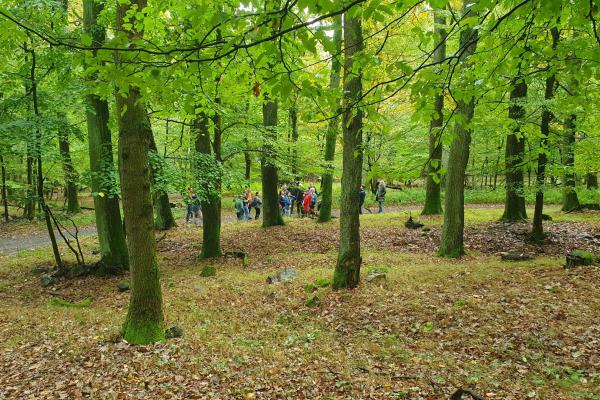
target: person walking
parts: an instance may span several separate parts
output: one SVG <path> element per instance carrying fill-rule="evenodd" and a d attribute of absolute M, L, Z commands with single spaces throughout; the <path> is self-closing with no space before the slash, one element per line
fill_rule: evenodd
<path fill-rule="evenodd" d="M 252 210 L 253 204 L 253 195 L 251 190 L 250 187 L 247 187 L 244 195 L 246 200 L 248 204 L 249 214 L 249 219 L 251 219 L 251 217 L 250 215 Z"/>
<path fill-rule="evenodd" d="M 261 212 L 262 204 L 262 200 L 261 200 L 259 192 L 256 192 L 253 198 L 253 203 L 252 205 L 255 210 L 255 215 L 254 219 L 257 220 L 259 217 Z"/>
<path fill-rule="evenodd" d="M 243 220 L 244 216 L 244 210 L 243 205 L 242 196 L 239 196 L 234 199 L 234 207 L 236 214 L 236 216 L 239 221 Z"/>
<path fill-rule="evenodd" d="M 250 220 L 249 207 L 248 201 L 246 197 L 244 196 L 239 196 L 242 197 L 243 220 L 248 221 Z"/>
<path fill-rule="evenodd" d="M 303 206 L 304 215 L 311 216 L 311 206 L 312 196 L 310 190 L 307 190 L 304 196 L 303 203 L 302 202 Z"/>
<path fill-rule="evenodd" d="M 379 213 L 383 213 L 384 212 L 383 205 L 385 199 L 386 191 L 386 185 L 385 183 L 382 179 L 379 183 L 376 195 L 377 200 L 379 208 Z"/>
<path fill-rule="evenodd" d="M 365 201 L 366 195 L 366 193 L 364 185 L 362 185 L 360 186 L 359 195 L 359 214 L 362 214 L 363 206 Z"/>

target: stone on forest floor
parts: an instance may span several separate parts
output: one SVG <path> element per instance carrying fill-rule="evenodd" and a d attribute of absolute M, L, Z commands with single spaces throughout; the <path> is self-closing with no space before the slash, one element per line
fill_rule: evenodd
<path fill-rule="evenodd" d="M 201 277 L 211 277 L 216 276 L 216 268 L 213 266 L 204 266 L 200 274 Z"/>
<path fill-rule="evenodd" d="M 534 257 L 531 255 L 523 253 L 503 252 L 500 253 L 501 259 L 503 261 L 521 261 L 532 260 Z"/>
<path fill-rule="evenodd" d="M 413 220 L 412 216 L 409 216 L 409 218 L 404 224 L 406 228 L 411 229 L 416 229 L 424 227 L 425 226 L 421 223 Z"/>
<path fill-rule="evenodd" d="M 542 214 L 542 220 L 547 221 L 551 221 L 553 220 L 551 216 L 547 214 Z"/>
<path fill-rule="evenodd" d="M 386 273 L 381 271 L 373 270 L 368 273 L 366 280 L 368 282 L 382 282 L 386 280 L 387 278 Z"/>
<path fill-rule="evenodd" d="M 565 268 L 572 268 L 578 266 L 587 266 L 593 264 L 595 261 L 595 257 L 591 252 L 583 250 L 573 250 L 566 255 L 566 261 Z"/>
<path fill-rule="evenodd" d="M 57 282 L 57 278 L 55 277 L 54 273 L 45 273 L 40 276 L 40 282 L 43 287 L 47 287 L 56 283 Z"/>
<path fill-rule="evenodd" d="M 117 290 L 118 288 L 119 292 L 123 292 L 129 290 L 130 288 L 130 286 L 128 282 L 124 281 L 117 283 Z"/>
<path fill-rule="evenodd" d="M 297 275 L 296 271 L 293 269 L 287 269 L 286 267 L 286 269 L 274 275 L 268 276 L 266 280 L 267 284 L 272 284 L 277 282 L 281 282 L 293 280 Z"/>
<path fill-rule="evenodd" d="M 178 326 L 172 326 L 165 331 L 165 337 L 168 339 L 175 338 L 179 338 L 183 337 L 184 333 L 182 328 Z"/>

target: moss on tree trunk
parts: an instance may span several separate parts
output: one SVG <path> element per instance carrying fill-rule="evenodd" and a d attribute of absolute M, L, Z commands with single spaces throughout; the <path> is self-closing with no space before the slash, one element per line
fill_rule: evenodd
<path fill-rule="evenodd" d="M 339 117 L 335 116 L 328 123 L 325 141 L 325 152 L 324 156 L 325 166 L 325 170 L 322 177 L 321 186 L 321 204 L 319 212 L 318 222 L 326 222 L 331 220 L 332 203 L 333 193 L 332 189 L 334 164 L 336 141 L 339 129 Z M 333 39 L 335 47 L 336 53 L 333 55 L 329 87 L 333 91 L 338 91 L 340 84 L 340 80 L 341 64 L 340 60 L 341 54 L 342 35 L 341 16 L 337 16 L 334 21 L 334 35 Z M 339 111 L 336 109 L 332 111 L 337 114 Z M 339 108 L 339 100 L 337 104 Z"/>
<path fill-rule="evenodd" d="M 344 18 L 344 40 L 345 46 L 344 81 L 344 96 L 342 125 L 343 135 L 343 166 L 341 200 L 340 231 L 340 242 L 337 262 L 332 283 L 333 289 L 358 287 L 360 278 L 361 255 L 360 246 L 359 192 L 362 176 L 362 162 L 363 158 L 362 143 L 362 110 L 355 105 L 362 95 L 362 77 L 360 69 L 354 66 L 354 54 L 364 49 L 361 20 L 345 13 Z"/>
<path fill-rule="evenodd" d="M 116 94 L 119 129 L 119 151 L 121 184 L 130 266 L 131 295 L 129 307 L 123 328 L 124 339 L 133 344 L 145 344 L 163 340 L 165 336 L 159 270 L 157 259 L 152 206 L 149 154 L 149 130 L 147 114 L 138 87 L 129 85 L 126 95 Z M 130 3 L 119 5 L 117 12 L 117 27 L 123 31 L 123 17 L 134 4 L 141 10 L 147 5 L 145 0 L 134 0 Z M 141 33 L 125 29 L 131 41 L 141 38 Z M 117 54 L 117 64 L 121 65 L 121 57 L 131 57 L 131 54 Z M 130 17 L 129 22 L 135 27 L 135 19 Z"/>
<path fill-rule="evenodd" d="M 434 96 L 434 114 L 431 119 L 429 133 L 429 161 L 427 167 L 426 192 L 424 207 L 422 213 L 424 215 L 437 215 L 442 213 L 441 198 L 441 193 L 440 172 L 442 165 L 442 157 L 443 145 L 441 139 L 441 130 L 444 121 L 443 112 L 444 103 L 443 88 L 438 88 L 439 93 Z M 435 11 L 434 18 L 434 33 L 436 33 L 434 43 L 433 62 L 441 63 L 446 57 L 446 17 Z"/>

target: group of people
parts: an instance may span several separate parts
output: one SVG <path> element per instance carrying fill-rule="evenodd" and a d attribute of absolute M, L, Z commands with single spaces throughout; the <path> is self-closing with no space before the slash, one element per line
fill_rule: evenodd
<path fill-rule="evenodd" d="M 262 207 L 262 200 L 260 197 L 260 193 L 258 192 L 253 193 L 249 186 L 247 187 L 243 194 L 234 199 L 234 206 L 236 214 L 237 219 L 241 221 L 251 221 L 252 219 L 257 220 L 260 216 L 261 211 Z M 252 218 L 251 213 L 252 209 L 256 210 L 255 211 L 254 218 Z"/>
<path fill-rule="evenodd" d="M 312 184 L 307 190 L 303 192 L 299 185 L 296 189 L 296 193 L 289 190 L 285 184 L 280 191 L 279 200 L 280 208 L 282 215 L 291 216 L 295 204 L 299 204 L 301 206 L 302 216 L 314 217 L 318 208 L 318 195 L 315 187 Z"/>
<path fill-rule="evenodd" d="M 184 201 L 186 205 L 187 209 L 186 218 L 186 223 L 192 222 L 196 222 L 197 220 L 202 218 L 201 209 L 201 203 L 200 199 L 191 187 L 188 187 L 186 192 L 184 195 Z"/>
<path fill-rule="evenodd" d="M 375 195 L 378 205 L 378 212 L 383 214 L 384 210 L 383 205 L 385 200 L 386 190 L 386 183 L 382 180 L 379 181 Z M 359 213 L 362 214 L 364 208 L 371 212 L 369 209 L 364 207 L 364 203 L 366 198 L 366 193 L 365 186 L 361 184 L 359 191 Z"/>

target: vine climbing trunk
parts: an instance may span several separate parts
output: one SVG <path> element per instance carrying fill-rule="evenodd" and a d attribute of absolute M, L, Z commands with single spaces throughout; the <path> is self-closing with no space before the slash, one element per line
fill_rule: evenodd
<path fill-rule="evenodd" d="M 363 155 L 362 146 L 363 112 L 357 104 L 362 96 L 362 73 L 358 63 L 354 63 L 354 59 L 364 48 L 361 20 L 346 13 L 344 17 L 344 24 L 343 29 L 345 48 L 343 115 L 342 120 L 343 142 L 343 162 L 340 216 L 340 240 L 337 263 L 335 268 L 332 286 L 334 289 L 345 288 L 353 288 L 359 285 L 360 278 L 361 255 L 360 246 L 359 192 L 362 176 L 362 165 Z"/>
<path fill-rule="evenodd" d="M 275 146 L 277 138 L 277 131 L 276 133 L 278 102 L 265 95 L 263 106 L 263 123 L 265 131 L 263 135 L 263 153 L 261 159 L 261 176 L 263 195 L 263 227 L 275 226 L 284 224 L 282 216 L 280 211 L 278 197 L 278 169 L 276 165 L 276 153 Z"/>
<path fill-rule="evenodd" d="M 326 222 L 331 220 L 331 216 L 333 197 L 333 176 L 336 141 L 339 129 L 339 118 L 337 115 L 339 112 L 339 100 L 337 100 L 335 109 L 333 111 L 334 117 L 329 120 L 326 133 L 324 158 L 325 168 L 322 176 L 321 187 L 321 206 L 319 212 L 318 222 Z M 341 15 L 334 18 L 334 32 L 333 41 L 335 48 L 335 54 L 332 55 L 332 62 L 329 86 L 330 90 L 335 92 L 339 90 L 342 64 L 341 64 L 342 28 Z"/>
<path fill-rule="evenodd" d="M 544 103 L 541 116 L 540 136 L 536 174 L 536 194 L 531 236 L 534 240 L 541 241 L 545 236 L 543 226 L 544 188 L 546 177 L 546 169 L 547 159 L 548 141 L 550 130 L 550 123 L 554 117 L 547 103 L 553 99 L 556 82 L 555 73 L 546 78 L 545 82 Z M 552 48 L 554 52 L 557 47 L 559 39 L 559 28 L 555 26 L 550 29 L 550 33 L 552 38 Z"/>
<path fill-rule="evenodd" d="M 106 272 L 118 272 L 129 267 L 127 246 L 123 228 L 116 179 L 117 173 L 114 166 L 112 141 L 109 126 L 109 109 L 107 101 L 92 93 L 87 93 L 86 98 L 86 112 L 91 178 L 91 188 L 93 196 L 97 234 L 100 249 L 101 267 Z M 85 31 L 92 39 L 92 44 L 97 47 L 101 47 L 105 40 L 106 34 L 105 29 L 97 23 L 97 19 L 103 8 L 103 4 L 92 0 L 83 0 L 83 22 Z M 93 83 L 98 77 L 93 74 L 89 79 Z"/>
<path fill-rule="evenodd" d="M 441 137 L 444 118 L 443 114 L 444 100 L 443 88 L 438 88 L 438 92 L 434 97 L 434 113 L 430 122 L 429 137 L 429 159 L 427 169 L 426 192 L 425 202 L 422 215 L 436 215 L 442 213 L 441 198 L 440 172 L 442 165 L 442 158 L 443 146 Z M 446 17 L 442 15 L 438 11 L 434 11 L 434 44 L 433 63 L 441 63 L 446 57 Z"/>
<path fill-rule="evenodd" d="M 444 221 L 440 246 L 438 255 L 448 257 L 461 257 L 464 253 L 464 193 L 466 168 L 468 163 L 471 138 L 471 130 L 470 123 L 473 117 L 475 106 L 475 101 L 474 97 L 465 96 L 457 101 L 456 110 L 458 118 L 454 126 L 454 138 L 450 146 L 446 179 L 445 204 Z M 469 26 L 463 29 L 460 34 L 459 48 L 464 50 L 459 55 L 459 69 L 466 69 L 469 65 L 469 57 L 473 55 L 476 49 L 478 37 L 478 31 Z M 472 13 L 470 9 L 471 4 L 464 3 L 463 16 Z"/>
<path fill-rule="evenodd" d="M 125 91 L 116 92 L 117 108 L 117 116 L 119 128 L 119 162 L 124 215 L 129 253 L 131 292 L 129 307 L 123 329 L 124 339 L 133 344 L 145 344 L 163 340 L 165 336 L 163 327 L 164 321 L 162 305 L 162 297 L 156 248 L 152 207 L 149 155 L 150 138 L 147 113 L 141 97 L 140 88 L 130 83 Z M 142 32 L 136 30 L 135 13 L 127 19 L 128 25 L 124 22 L 125 17 L 132 8 L 142 11 L 147 4 L 145 0 L 134 0 L 119 4 L 116 15 L 118 31 L 126 33 L 131 48 L 135 46 L 134 42 L 142 38 Z M 123 68 L 123 59 L 132 57 L 134 53 L 116 52 L 116 66 Z"/>
<path fill-rule="evenodd" d="M 504 213 L 501 219 L 510 222 L 522 221 L 527 219 L 525 200 L 523 189 L 523 169 L 525 146 L 525 138 L 521 130 L 525 113 L 525 109 L 523 103 L 527 95 L 527 83 L 520 77 L 513 82 L 513 88 L 510 94 L 509 118 L 513 121 L 514 126 L 506 141 L 505 160 L 506 175 L 505 180 L 506 192 Z"/>

